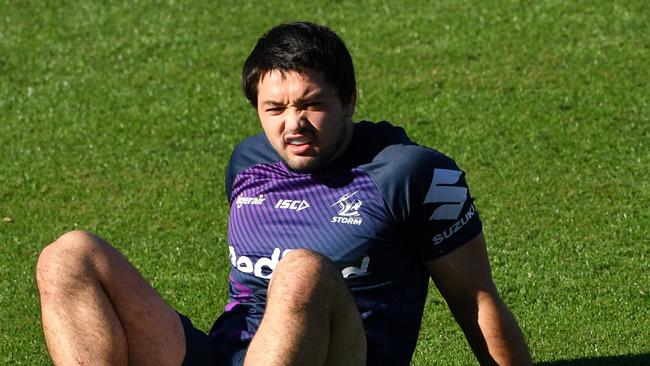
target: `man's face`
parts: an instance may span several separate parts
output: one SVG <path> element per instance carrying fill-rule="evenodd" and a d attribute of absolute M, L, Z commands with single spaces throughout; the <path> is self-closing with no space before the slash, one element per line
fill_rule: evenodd
<path fill-rule="evenodd" d="M 354 95 L 347 106 L 343 106 L 333 86 L 326 81 L 323 73 L 310 71 L 302 73 L 273 70 L 263 75 L 258 84 L 257 109 L 263 130 L 271 144 L 290 169 L 300 172 L 314 171 L 341 154 L 349 145 L 353 127 L 351 118 L 354 112 L 355 100 Z"/>

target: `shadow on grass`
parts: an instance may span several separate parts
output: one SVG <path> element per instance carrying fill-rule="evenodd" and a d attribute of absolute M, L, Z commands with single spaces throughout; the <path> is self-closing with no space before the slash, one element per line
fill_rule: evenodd
<path fill-rule="evenodd" d="M 535 363 L 536 366 L 620 366 L 643 366 L 650 365 L 650 353 L 634 355 L 608 356 L 593 357 L 570 360 L 546 361 L 548 362 Z"/>

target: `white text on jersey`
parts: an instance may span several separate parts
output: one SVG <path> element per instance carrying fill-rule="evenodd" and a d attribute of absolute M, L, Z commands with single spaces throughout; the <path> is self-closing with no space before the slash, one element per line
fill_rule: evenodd
<path fill-rule="evenodd" d="M 274 248 L 270 258 L 266 257 L 261 257 L 253 263 L 251 258 L 243 255 L 239 256 L 237 255 L 233 246 L 229 246 L 229 254 L 231 265 L 238 270 L 245 273 L 252 273 L 254 276 L 265 279 L 270 279 L 273 271 L 277 265 L 280 259 L 293 250 L 294 249 L 286 249 L 282 251 L 278 248 Z M 368 268 L 370 261 L 370 257 L 366 256 L 362 259 L 360 268 L 352 266 L 344 268 L 341 272 L 344 278 L 359 276 L 368 272 Z"/>
<path fill-rule="evenodd" d="M 432 240 L 434 245 L 437 245 L 441 243 L 446 239 L 450 237 L 457 232 L 469 222 L 471 218 L 475 215 L 475 208 L 473 204 L 472 204 L 466 213 L 463 217 L 441 233 L 434 236 Z"/>
<path fill-rule="evenodd" d="M 300 211 L 309 207 L 311 206 L 304 200 L 297 200 L 281 199 L 276 203 L 275 208 L 283 209 L 287 209 L 291 210 Z"/>
<path fill-rule="evenodd" d="M 244 205 L 260 205 L 266 200 L 262 194 L 261 194 L 257 197 L 250 197 L 241 195 L 237 197 L 236 204 L 237 208 L 241 208 Z"/>
<path fill-rule="evenodd" d="M 336 216 L 333 216 L 331 222 L 334 223 L 338 223 L 354 225 L 362 225 L 362 219 L 359 210 L 363 203 L 360 199 L 351 200 L 353 196 L 358 193 L 358 190 L 351 193 L 347 193 L 342 196 L 333 204 L 329 207 L 339 206 L 339 210 Z"/>

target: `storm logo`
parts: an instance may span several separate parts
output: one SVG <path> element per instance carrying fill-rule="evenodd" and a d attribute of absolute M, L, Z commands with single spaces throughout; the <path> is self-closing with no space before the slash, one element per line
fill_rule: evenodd
<path fill-rule="evenodd" d="M 332 223 L 339 223 L 357 225 L 361 225 L 362 221 L 361 214 L 358 212 L 363 203 L 360 199 L 352 199 L 358 192 L 358 190 L 351 193 L 347 193 L 342 196 L 333 204 L 330 207 L 338 206 L 339 210 L 337 216 L 332 217 Z"/>

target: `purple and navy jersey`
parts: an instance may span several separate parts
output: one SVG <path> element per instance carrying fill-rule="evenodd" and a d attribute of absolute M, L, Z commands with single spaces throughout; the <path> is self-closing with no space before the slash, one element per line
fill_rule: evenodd
<path fill-rule="evenodd" d="M 429 276 L 423 262 L 439 258 L 478 235 L 482 226 L 465 181 L 464 174 L 451 159 L 434 150 L 420 146 L 409 140 L 404 131 L 387 123 L 360 122 L 355 124 L 351 145 L 343 154 L 318 172 L 298 173 L 288 169 L 263 134 L 250 137 L 238 145 L 232 154 L 226 177 L 226 191 L 231 205 L 228 236 L 231 270 L 229 278 L 229 304 L 211 332 L 212 336 L 234 341 L 249 342 L 256 330 L 264 313 L 267 287 L 274 268 L 282 257 L 293 249 L 306 248 L 327 256 L 338 266 L 357 303 L 367 333 L 368 365 L 408 365 L 415 347 L 428 288 Z"/>

